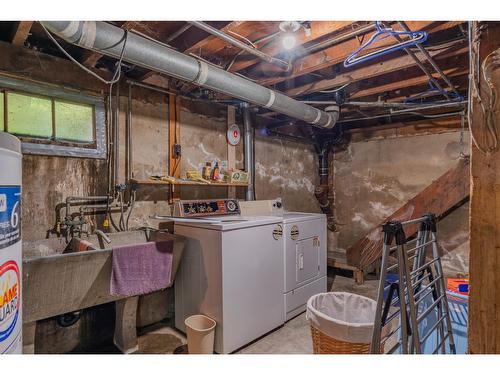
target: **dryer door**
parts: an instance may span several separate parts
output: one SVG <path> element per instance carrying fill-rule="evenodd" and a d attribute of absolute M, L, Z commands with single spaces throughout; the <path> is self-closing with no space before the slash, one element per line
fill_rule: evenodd
<path fill-rule="evenodd" d="M 300 283 L 317 276 L 319 272 L 319 242 L 317 237 L 305 238 L 307 239 L 298 240 L 296 243 L 296 282 Z"/>

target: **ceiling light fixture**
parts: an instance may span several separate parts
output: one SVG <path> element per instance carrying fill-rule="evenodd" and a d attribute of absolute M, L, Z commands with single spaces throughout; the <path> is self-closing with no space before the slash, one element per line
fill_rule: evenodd
<path fill-rule="evenodd" d="M 279 28 L 284 34 L 282 38 L 282 45 L 286 50 L 290 50 L 294 48 L 296 44 L 296 37 L 295 33 L 299 30 L 300 26 L 301 26 L 299 22 L 295 21 L 284 21 L 280 23 Z"/>

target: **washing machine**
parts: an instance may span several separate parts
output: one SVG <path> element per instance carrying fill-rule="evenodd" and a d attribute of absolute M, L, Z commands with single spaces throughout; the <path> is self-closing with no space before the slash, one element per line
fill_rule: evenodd
<path fill-rule="evenodd" d="M 284 281 L 283 245 L 284 238 L 282 218 L 278 216 L 241 215 L 240 206 L 238 200 L 223 199 L 211 200 L 179 201 L 174 205 L 174 223 L 175 233 L 187 237 L 187 242 L 175 281 L 175 324 L 177 329 L 185 332 L 184 319 L 195 314 L 203 314 L 217 321 L 215 336 L 215 351 L 219 353 L 230 353 L 247 344 L 283 324 L 285 319 L 285 312 L 283 308 Z"/>

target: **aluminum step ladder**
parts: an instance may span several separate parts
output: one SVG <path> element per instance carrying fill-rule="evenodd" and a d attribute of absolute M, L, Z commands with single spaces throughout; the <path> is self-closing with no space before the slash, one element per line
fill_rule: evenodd
<path fill-rule="evenodd" d="M 391 221 L 383 225 L 384 236 L 377 305 L 371 347 L 371 353 L 403 354 L 442 353 L 456 353 L 446 292 L 445 282 L 442 269 L 440 252 L 437 241 L 436 215 L 427 214 L 420 218 L 402 222 L 398 221 Z M 408 241 L 403 227 L 420 225 L 416 238 Z M 386 278 L 391 273 L 394 280 L 386 286 Z M 389 260 L 395 255 L 396 263 L 389 266 Z M 445 349 L 448 342 L 448 351 Z"/>

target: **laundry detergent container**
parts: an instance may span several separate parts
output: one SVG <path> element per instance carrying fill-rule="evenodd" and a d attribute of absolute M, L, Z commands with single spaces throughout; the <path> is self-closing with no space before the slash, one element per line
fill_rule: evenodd
<path fill-rule="evenodd" d="M 350 293 L 342 292 L 331 292 L 313 295 L 307 302 L 307 308 L 306 317 L 310 324 L 313 343 L 313 349 L 315 354 L 369 354 L 373 330 L 374 320 L 376 309 L 376 301 L 366 297 Z"/>

